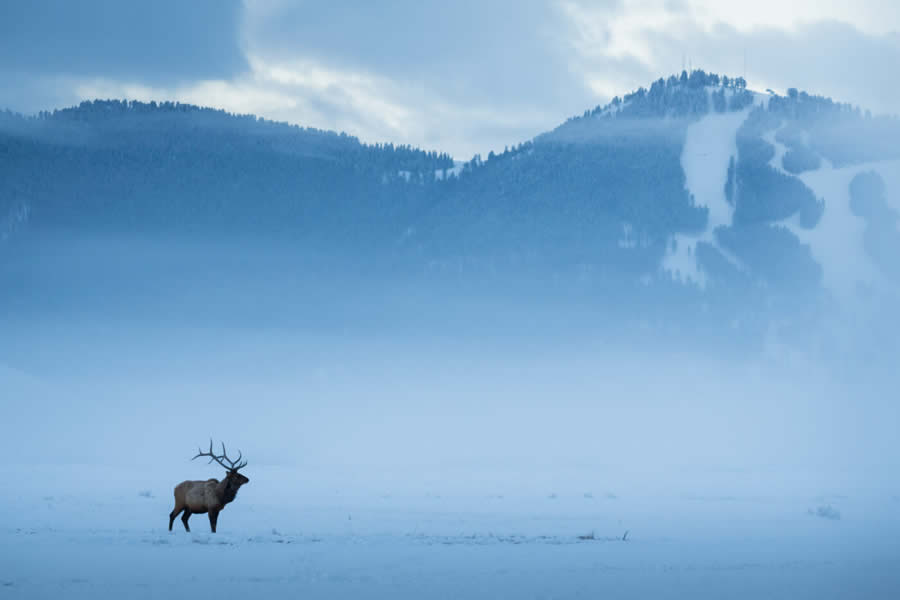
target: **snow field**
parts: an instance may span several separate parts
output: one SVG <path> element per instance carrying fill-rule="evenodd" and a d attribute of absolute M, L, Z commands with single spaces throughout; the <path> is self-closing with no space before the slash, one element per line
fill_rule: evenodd
<path fill-rule="evenodd" d="M 297 495 L 304 473 L 298 473 L 289 495 L 298 499 L 293 505 L 269 504 L 265 497 L 274 490 L 270 470 L 258 469 L 237 499 L 220 515 L 219 533 L 210 535 L 204 514 L 192 517 L 192 533 L 165 530 L 170 499 L 155 489 L 93 497 L 88 493 L 37 497 L 31 488 L 18 496 L 5 485 L 0 533 L 0 597 L 13 598 L 189 597 L 203 594 L 226 598 L 270 593 L 318 598 L 569 598 L 608 595 L 619 598 L 836 598 L 889 597 L 900 589 L 900 556 L 897 551 L 900 503 L 874 489 L 857 495 L 815 496 L 801 493 L 741 495 L 766 473 L 743 473 L 744 484 L 725 488 L 717 495 L 677 492 L 641 497 L 632 492 L 471 495 L 342 493 Z M 806 512 L 828 504 L 840 507 L 841 519 L 826 519 Z M 58 489 L 65 478 L 54 468 L 46 470 L 48 488 Z M 134 479 L 124 472 L 118 481 Z"/>

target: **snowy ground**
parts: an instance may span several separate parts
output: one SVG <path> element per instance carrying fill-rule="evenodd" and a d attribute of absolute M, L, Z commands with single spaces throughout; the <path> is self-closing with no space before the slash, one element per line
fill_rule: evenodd
<path fill-rule="evenodd" d="M 248 331 L 217 331 L 204 340 L 196 330 L 131 329 L 104 334 L 103 328 L 40 328 L 31 322 L 20 333 L 0 339 L 0 469 L 0 598 L 145 598 L 250 597 L 361 598 L 891 598 L 900 593 L 900 490 L 896 433 L 900 407 L 878 381 L 842 382 L 811 366 L 744 364 L 692 356 L 634 356 L 615 349 L 509 345 L 341 343 Z M 244 450 L 250 482 L 220 515 L 217 534 L 211 534 L 204 514 L 191 517 L 192 533 L 167 530 L 173 486 L 182 480 L 221 477 L 221 471 L 189 458 L 210 434 Z"/>
<path fill-rule="evenodd" d="M 192 533 L 165 530 L 171 501 L 164 477 L 130 470 L 71 467 L 3 468 L 0 513 L 0 598 L 176 598 L 206 595 L 224 598 L 271 593 L 316 598 L 568 598 L 605 596 L 619 598 L 889 598 L 900 591 L 900 499 L 879 488 L 826 493 L 803 472 L 684 473 L 682 489 L 655 489 L 651 480 L 618 488 L 600 474 L 584 479 L 585 490 L 568 489 L 539 493 L 525 485 L 512 493 L 486 487 L 484 495 L 443 494 L 439 486 L 426 493 L 354 493 L 351 480 L 341 489 L 320 490 L 303 471 L 247 467 L 251 481 L 220 517 L 218 534 L 210 534 L 205 515 L 192 516 Z M 186 476 L 202 476 L 206 470 L 196 464 L 181 468 Z M 76 487 L 81 477 L 89 490 Z M 780 491 L 766 494 L 766 484 Z"/>

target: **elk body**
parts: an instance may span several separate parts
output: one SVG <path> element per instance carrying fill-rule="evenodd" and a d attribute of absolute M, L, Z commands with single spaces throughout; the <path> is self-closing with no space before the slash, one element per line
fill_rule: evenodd
<path fill-rule="evenodd" d="M 182 521 L 186 531 L 190 532 L 188 521 L 191 515 L 196 513 L 201 514 L 208 513 L 211 529 L 214 534 L 219 513 L 226 505 L 234 500 L 240 487 L 249 482 L 248 478 L 237 471 L 247 465 L 246 461 L 241 462 L 242 454 L 235 462 L 229 459 L 222 443 L 222 455 L 214 455 L 211 440 L 209 452 L 198 451 L 192 460 L 202 456 L 211 458 L 209 463 L 216 462 L 227 470 L 226 477 L 221 481 L 214 479 L 209 479 L 205 481 L 185 481 L 179 484 L 174 488 L 175 506 L 170 514 L 169 531 L 171 531 L 175 519 L 183 510 Z"/>

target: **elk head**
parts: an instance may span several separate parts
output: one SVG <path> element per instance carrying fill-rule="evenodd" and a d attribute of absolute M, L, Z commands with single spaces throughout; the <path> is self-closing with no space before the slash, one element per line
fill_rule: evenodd
<path fill-rule="evenodd" d="M 232 500 L 241 486 L 249 482 L 249 478 L 237 472 L 248 464 L 246 461 L 242 461 L 242 454 L 239 450 L 239 456 L 235 461 L 228 458 L 224 443 L 222 443 L 222 455 L 216 455 L 213 451 L 213 444 L 211 439 L 208 452 L 204 452 L 198 448 L 198 454 L 193 457 L 192 460 L 201 457 L 209 457 L 209 465 L 214 461 L 226 469 L 226 477 L 224 481 L 226 484 L 226 491 L 227 503 Z"/>

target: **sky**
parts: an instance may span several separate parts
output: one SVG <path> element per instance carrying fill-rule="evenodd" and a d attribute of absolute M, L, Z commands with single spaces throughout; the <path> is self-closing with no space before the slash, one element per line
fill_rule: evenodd
<path fill-rule="evenodd" d="M 408 143 L 449 153 L 462 160 L 525 141 L 583 111 L 687 67 L 746 77 L 753 89 L 796 87 L 881 113 L 900 114 L 900 80 L 892 75 L 900 61 L 900 3 L 890 0 L 792 0 L 723 1 L 719 0 L 576 0 L 456 1 L 398 0 L 386 4 L 365 1 L 209 0 L 157 0 L 152 3 L 124 3 L 113 0 L 4 0 L 0 5 L 0 108 L 30 114 L 97 98 L 181 101 L 352 134 L 367 142 Z"/>

